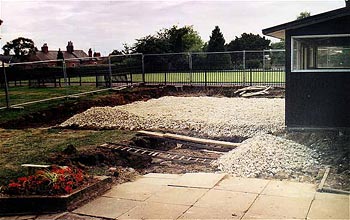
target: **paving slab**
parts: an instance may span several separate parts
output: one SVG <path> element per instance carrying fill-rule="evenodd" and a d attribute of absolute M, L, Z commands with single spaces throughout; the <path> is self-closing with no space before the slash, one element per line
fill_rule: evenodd
<path fill-rule="evenodd" d="M 314 196 L 316 192 L 316 185 L 312 184 L 295 182 L 279 181 L 273 181 L 273 180 L 268 183 L 266 187 L 262 192 L 262 194 L 267 195 L 279 196 L 292 197 L 310 197 L 310 198 L 314 197 Z"/>
<path fill-rule="evenodd" d="M 106 197 L 119 198 L 133 200 L 141 201 L 145 201 L 147 199 L 153 194 L 165 188 L 166 186 L 155 185 L 149 184 L 145 184 L 138 182 L 139 183 L 133 182 L 129 182 L 127 183 L 121 184 L 113 187 L 102 196 Z"/>
<path fill-rule="evenodd" d="M 148 202 L 143 202 L 142 204 L 136 207 L 119 217 L 117 218 L 120 219 L 175 219 L 177 218 L 189 208 L 190 206 L 179 205 L 162 203 Z"/>
<path fill-rule="evenodd" d="M 236 177 L 228 176 L 222 180 L 218 185 L 213 188 L 215 189 L 226 190 L 230 191 L 243 192 L 255 193 L 260 194 L 266 186 L 270 181 L 270 180 L 259 179 L 253 178 L 242 178 Z"/>
<path fill-rule="evenodd" d="M 341 195 L 325 193 L 317 193 L 315 197 L 315 200 L 312 202 L 311 207 L 309 213 L 307 217 L 309 219 L 350 219 L 350 212 L 349 214 L 350 206 L 349 202 L 350 200 L 350 196 L 348 195 Z"/>
<path fill-rule="evenodd" d="M 252 206 L 250 208 L 244 217 L 245 219 L 254 218 L 281 218 L 285 219 L 286 218 L 290 218 L 305 219 L 312 200 L 312 197 L 304 197 L 300 198 L 292 197 L 287 197 L 264 195 L 259 195 L 259 196 Z"/>
<path fill-rule="evenodd" d="M 143 177 L 150 178 L 155 178 L 176 179 L 180 177 L 182 175 L 180 174 L 171 174 L 155 173 L 149 173 L 144 175 L 143 176 Z"/>
<path fill-rule="evenodd" d="M 208 189 L 193 188 L 177 187 L 170 187 L 170 186 L 152 195 L 147 201 L 150 202 L 156 202 L 172 204 L 187 205 L 191 205 L 193 204 L 207 192 L 208 192 Z"/>
<path fill-rule="evenodd" d="M 176 181 L 176 178 L 149 178 L 141 177 L 132 182 L 132 183 L 139 184 L 147 184 L 161 186 L 166 186 Z"/>
<path fill-rule="evenodd" d="M 218 190 L 213 189 L 208 192 L 194 204 L 195 207 L 210 208 L 229 210 L 237 212 L 245 212 L 252 204 L 258 195 L 258 194 L 238 192 Z"/>
<path fill-rule="evenodd" d="M 186 173 L 168 185 L 173 186 L 190 187 L 201 188 L 205 188 L 209 189 L 214 187 L 220 180 L 224 178 L 226 174 L 203 173 L 202 173 Z"/>
<path fill-rule="evenodd" d="M 100 197 L 81 207 L 73 211 L 73 213 L 92 216 L 98 217 L 111 218 L 116 218 L 133 208 L 142 203 L 141 202 L 121 199 L 118 198 Z"/>
<path fill-rule="evenodd" d="M 55 220 L 69 213 L 67 212 L 64 212 L 60 213 L 56 213 L 50 214 L 40 215 L 36 217 L 36 220 Z"/>
<path fill-rule="evenodd" d="M 232 209 L 214 208 L 209 207 L 204 208 L 198 207 L 192 207 L 184 213 L 179 219 L 239 219 L 243 216 L 243 212 L 237 212 L 230 210 Z"/>
<path fill-rule="evenodd" d="M 69 214 L 66 214 L 58 218 L 57 220 L 103 220 L 106 218 L 102 218 L 90 216 L 80 215 L 72 213 L 67 213 Z"/>

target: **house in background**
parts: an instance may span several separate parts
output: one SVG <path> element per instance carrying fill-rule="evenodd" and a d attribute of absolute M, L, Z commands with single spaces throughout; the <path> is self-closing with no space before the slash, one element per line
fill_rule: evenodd
<path fill-rule="evenodd" d="M 288 129 L 329 129 L 350 128 L 350 3 L 346 0 L 346 6 L 342 8 L 269 28 L 263 30 L 263 34 L 285 40 L 286 54 L 285 58 L 286 74 L 286 107 L 285 111 L 286 125 Z"/>
<path fill-rule="evenodd" d="M 85 59 L 89 57 L 83 50 L 74 50 L 73 42 L 69 41 L 66 47 L 66 51 L 62 51 L 64 60 L 66 61 L 66 66 L 69 67 L 73 67 L 81 65 Z M 56 60 L 59 52 L 59 50 L 49 50 L 47 43 L 44 43 L 40 51 L 38 51 L 34 54 L 29 57 L 28 61 L 32 62 L 39 61 L 53 61 L 53 62 L 44 63 L 48 66 L 56 66 L 57 62 L 56 62 L 52 60 Z"/>

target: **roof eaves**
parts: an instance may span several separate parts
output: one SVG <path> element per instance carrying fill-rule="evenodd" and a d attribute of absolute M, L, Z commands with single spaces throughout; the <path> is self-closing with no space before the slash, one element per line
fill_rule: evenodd
<path fill-rule="evenodd" d="M 316 15 L 308 17 L 303 19 L 297 20 L 279 25 L 261 30 L 263 34 L 269 36 L 273 37 L 282 38 L 277 33 L 285 32 L 285 30 L 294 29 L 295 29 L 315 24 L 341 17 L 348 15 L 350 15 L 350 9 L 349 7 L 346 7 L 342 8 L 331 11 Z"/>

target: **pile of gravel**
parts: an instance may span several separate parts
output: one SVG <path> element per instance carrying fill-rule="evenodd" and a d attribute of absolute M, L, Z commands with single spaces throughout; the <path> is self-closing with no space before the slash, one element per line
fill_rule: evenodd
<path fill-rule="evenodd" d="M 213 164 L 218 166 L 219 170 L 241 177 L 271 177 L 285 179 L 295 179 L 301 181 L 303 181 L 300 177 L 304 178 L 304 181 L 312 181 L 316 177 L 321 165 L 318 160 L 319 156 L 316 151 L 314 151 L 305 146 L 283 138 L 267 134 L 262 134 L 246 140 L 238 147 L 224 155 Z"/>
<path fill-rule="evenodd" d="M 235 136 L 250 137 L 262 133 L 272 133 L 280 131 L 284 129 L 284 99 L 250 98 L 233 98 L 201 97 L 172 97 L 168 96 L 157 99 L 152 99 L 145 102 L 141 101 L 121 106 L 111 107 L 94 107 L 80 114 L 74 116 L 60 125 L 63 127 L 79 127 L 84 128 L 107 129 L 115 128 L 120 129 L 136 130 L 140 129 L 153 130 L 164 130 L 182 133 L 185 131 L 196 133 L 204 136 L 215 137 L 231 137 Z"/>

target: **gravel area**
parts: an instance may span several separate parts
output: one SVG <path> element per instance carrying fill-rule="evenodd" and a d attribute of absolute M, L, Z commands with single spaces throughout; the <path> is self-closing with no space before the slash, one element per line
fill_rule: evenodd
<path fill-rule="evenodd" d="M 238 147 L 219 158 L 215 163 L 221 171 L 234 174 L 234 175 L 242 177 L 260 177 L 269 178 L 269 177 L 285 179 L 294 179 L 298 181 L 304 181 L 313 182 L 317 177 L 319 170 L 322 166 L 319 161 L 319 156 L 317 152 L 301 144 L 299 144 L 293 141 L 267 134 L 262 134 L 246 140 Z"/>
<path fill-rule="evenodd" d="M 217 137 L 230 137 L 234 136 L 249 137 L 263 133 L 273 133 L 283 130 L 284 126 L 284 99 L 252 98 L 200 97 L 176 97 L 168 96 L 157 99 L 152 99 L 145 102 L 141 101 L 121 106 L 111 107 L 94 107 L 80 114 L 74 116 L 60 125 L 63 127 L 73 127 L 103 129 L 108 129 L 113 128 L 135 130 L 143 129 L 152 130 L 164 130 L 184 133 L 185 131 L 197 133 L 202 136 Z"/>

